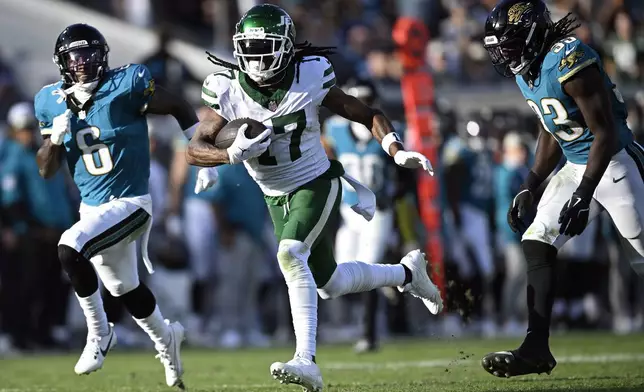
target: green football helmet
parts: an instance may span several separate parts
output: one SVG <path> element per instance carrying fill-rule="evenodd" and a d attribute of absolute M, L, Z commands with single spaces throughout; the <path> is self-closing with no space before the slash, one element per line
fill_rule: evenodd
<path fill-rule="evenodd" d="M 236 32 L 233 37 L 234 55 L 242 72 L 249 76 L 252 80 L 261 85 L 270 84 L 278 74 L 282 73 L 289 65 L 294 55 L 295 27 L 289 15 L 282 8 L 268 4 L 262 4 L 251 8 L 240 20 L 236 26 Z"/>

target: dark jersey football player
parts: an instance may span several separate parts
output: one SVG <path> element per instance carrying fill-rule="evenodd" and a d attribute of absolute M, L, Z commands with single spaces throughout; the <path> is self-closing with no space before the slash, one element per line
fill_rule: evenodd
<path fill-rule="evenodd" d="M 529 325 L 526 338 L 519 349 L 488 354 L 483 359 L 483 367 L 494 376 L 507 377 L 533 373 L 549 373 L 557 364 L 549 348 L 549 328 L 555 288 L 555 264 L 558 249 L 571 237 L 582 233 L 588 221 L 604 209 L 609 213 L 615 225 L 630 247 L 644 256 L 644 236 L 642 228 L 644 185 L 644 150 L 635 142 L 626 122 L 627 113 L 622 96 L 608 77 L 596 52 L 570 34 L 578 25 L 570 14 L 553 24 L 549 11 L 541 0 L 503 0 L 493 9 L 486 22 L 484 44 L 497 70 L 506 77 L 514 77 L 528 104 L 541 121 L 542 125 L 534 164 L 520 191 L 514 198 L 508 212 L 508 222 L 513 230 L 522 232 L 522 246 L 528 265 L 527 299 L 529 314 Z M 563 154 L 567 162 L 548 184 L 540 201 L 534 221 L 528 226 L 524 220 L 533 203 L 535 191 L 557 166 Z M 642 267 L 633 263 L 633 268 L 642 276 Z"/>

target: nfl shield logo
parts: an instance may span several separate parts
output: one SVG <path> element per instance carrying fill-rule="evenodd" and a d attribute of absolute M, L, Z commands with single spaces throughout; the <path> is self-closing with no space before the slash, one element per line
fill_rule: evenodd
<path fill-rule="evenodd" d="M 270 101 L 268 107 L 269 110 L 274 112 L 275 111 L 277 110 L 277 105 L 275 101 Z"/>

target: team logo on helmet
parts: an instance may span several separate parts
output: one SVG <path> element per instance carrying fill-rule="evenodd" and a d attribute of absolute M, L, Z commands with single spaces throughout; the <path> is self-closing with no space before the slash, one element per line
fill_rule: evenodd
<path fill-rule="evenodd" d="M 578 61 L 584 57 L 584 53 L 583 49 L 577 49 L 577 50 L 569 54 L 560 60 L 559 71 L 561 71 L 566 68 L 572 69 L 572 68 Z"/>
<path fill-rule="evenodd" d="M 532 3 L 527 2 L 518 3 L 513 5 L 508 11 L 508 23 L 515 25 L 519 23 L 524 15 L 529 12 L 533 10 L 534 7 Z"/>

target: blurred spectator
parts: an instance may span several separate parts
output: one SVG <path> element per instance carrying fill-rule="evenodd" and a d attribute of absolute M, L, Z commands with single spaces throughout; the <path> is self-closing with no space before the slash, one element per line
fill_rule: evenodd
<path fill-rule="evenodd" d="M 527 318 L 525 303 L 526 271 L 527 266 L 521 245 L 521 234 L 513 233 L 507 223 L 507 209 L 511 204 L 514 197 L 519 191 L 529 171 L 529 150 L 527 145 L 519 134 L 515 132 L 510 132 L 503 138 L 503 163 L 496 168 L 495 179 L 496 227 L 500 232 L 505 261 L 505 278 L 502 297 L 502 317 L 504 321 L 503 332 L 504 336 L 523 336 L 525 331 Z"/>
<path fill-rule="evenodd" d="M 197 77 L 192 73 L 181 59 L 175 57 L 168 51 L 168 47 L 171 36 L 171 32 L 168 26 L 164 26 L 158 32 L 158 46 L 155 52 L 140 62 L 147 67 L 156 83 L 162 86 L 173 93 L 180 96 L 185 96 L 184 89 L 187 83 L 191 82 L 201 84 L 203 80 Z"/>
<path fill-rule="evenodd" d="M 227 165 L 219 168 L 219 180 L 209 197 L 215 212 L 219 252 L 216 273 L 219 283 L 216 293 L 217 308 L 222 324 L 222 333 L 220 337 L 220 346 L 227 348 L 236 348 L 243 344 L 252 346 L 265 345 L 266 339 L 261 335 L 258 320 L 257 294 L 260 284 L 268 269 L 266 251 L 267 246 L 263 240 L 268 213 L 262 192 L 252 179 L 243 165 Z"/>

